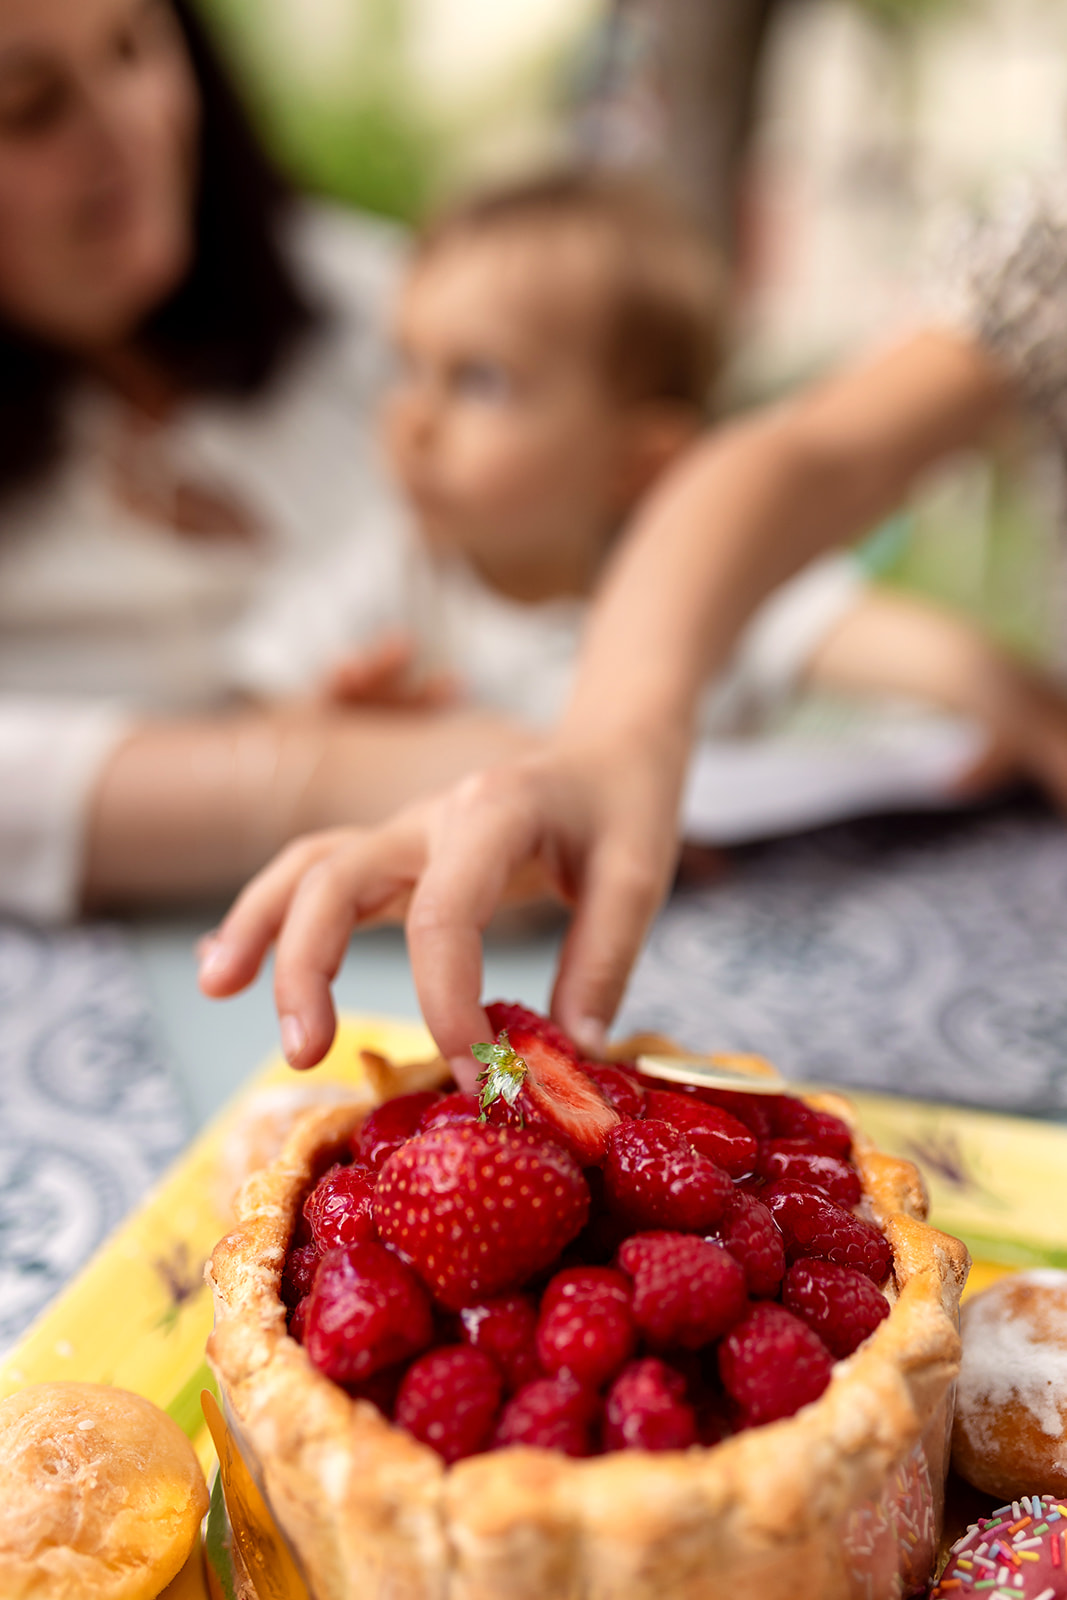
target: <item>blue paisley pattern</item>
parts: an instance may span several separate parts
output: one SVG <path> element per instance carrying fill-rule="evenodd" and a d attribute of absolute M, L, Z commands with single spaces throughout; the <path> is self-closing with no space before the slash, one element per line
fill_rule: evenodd
<path fill-rule="evenodd" d="M 96 1249 L 181 1148 L 188 1133 L 186 1112 L 155 1041 L 152 1019 L 132 961 L 120 932 L 107 926 L 45 932 L 0 923 L 0 1351 L 7 1348 Z"/>
<path fill-rule="evenodd" d="M 769 1056 L 791 1077 L 1032 1114 L 1067 1114 L 1067 828 L 1037 803 L 1021 800 L 965 816 L 871 820 L 733 851 L 719 882 L 678 891 L 658 920 L 627 995 L 620 1026 L 666 1031 L 695 1048 L 751 1049 Z"/>

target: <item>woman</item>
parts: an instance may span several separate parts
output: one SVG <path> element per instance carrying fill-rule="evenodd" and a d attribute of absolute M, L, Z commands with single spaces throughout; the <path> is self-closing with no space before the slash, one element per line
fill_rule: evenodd
<path fill-rule="evenodd" d="M 504 764 L 372 832 L 346 829 L 295 843 L 246 890 L 204 953 L 201 984 L 212 995 L 233 993 L 253 977 L 271 940 L 278 938 L 275 989 L 286 1053 L 295 1066 L 318 1061 L 334 1033 L 329 988 L 353 926 L 386 908 L 406 908 L 413 971 L 426 1020 L 463 1083 L 473 1078 L 469 1044 L 487 1035 L 480 1003 L 480 932 L 516 873 L 537 864 L 575 908 L 553 995 L 553 1016 L 591 1053 L 597 1052 L 674 864 L 679 799 L 703 685 L 723 665 L 743 625 L 762 598 L 823 550 L 854 539 L 897 506 L 923 471 L 954 451 L 977 445 L 1020 405 L 1035 409 L 1067 448 L 1067 190 L 1059 189 L 1009 209 L 971 240 L 941 318 L 896 348 L 702 444 L 656 491 L 627 536 L 597 605 L 573 702 L 547 748 Z M 1067 736 L 1061 697 L 1029 681 L 1024 715 L 1014 697 L 986 694 L 985 718 L 1007 755 L 1029 769 L 1067 808 Z M 964 686 L 969 702 L 982 692 L 974 669 Z"/>
<path fill-rule="evenodd" d="M 258 150 L 185 0 L 0 0 L 0 909 L 38 919 L 59 918 L 89 906 L 229 891 L 295 832 L 344 820 L 376 822 L 403 802 L 522 742 L 519 735 L 483 716 L 361 713 L 342 701 L 272 706 L 272 662 L 250 678 L 233 643 L 242 625 L 306 557 L 341 539 L 366 541 L 369 557 L 388 526 L 388 499 L 379 483 L 369 416 L 385 359 L 378 327 L 398 248 L 387 230 L 290 201 Z M 403 661 L 387 650 L 368 675 L 391 682 Z"/>

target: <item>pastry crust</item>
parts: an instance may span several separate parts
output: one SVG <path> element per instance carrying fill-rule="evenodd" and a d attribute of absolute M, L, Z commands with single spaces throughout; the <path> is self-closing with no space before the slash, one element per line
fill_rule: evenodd
<path fill-rule="evenodd" d="M 239 1226 L 215 1248 L 207 1273 L 215 1293 L 216 1323 L 207 1351 L 226 1398 L 231 1422 L 305 1571 L 316 1600 L 664 1600 L 721 1600 L 747 1594 L 763 1600 L 880 1600 L 910 1592 L 895 1528 L 914 1513 L 918 1531 L 907 1534 L 919 1567 L 933 1558 L 958 1357 L 957 1306 L 970 1261 L 963 1244 L 926 1225 L 926 1196 L 916 1167 L 877 1151 L 860 1133 L 847 1101 L 821 1094 L 809 1102 L 843 1117 L 852 1128 L 867 1209 L 894 1246 L 896 1294 L 891 1314 L 852 1358 L 837 1364 L 826 1394 L 790 1419 L 735 1435 L 717 1446 L 674 1453 L 621 1452 L 584 1461 L 526 1447 L 495 1451 L 452 1466 L 316 1371 L 287 1331 L 277 1287 L 301 1198 L 361 1120 L 358 1107 L 312 1111 L 296 1126 L 279 1160 L 247 1183 L 238 1201 Z M 415 1077 L 398 1068 L 378 1088 L 397 1094 L 427 1085 L 426 1063 Z M 443 1082 L 448 1070 L 442 1061 L 430 1077 Z"/>

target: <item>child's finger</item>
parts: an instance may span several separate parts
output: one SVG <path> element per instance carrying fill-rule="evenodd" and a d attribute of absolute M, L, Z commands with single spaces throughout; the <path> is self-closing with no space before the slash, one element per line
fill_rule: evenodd
<path fill-rule="evenodd" d="M 198 944 L 198 983 L 203 993 L 216 999 L 236 994 L 254 980 L 283 920 L 294 890 L 306 871 L 334 849 L 337 839 L 336 833 L 322 833 L 294 841 L 244 888 L 218 928 Z"/>
<path fill-rule="evenodd" d="M 552 998 L 552 1015 L 581 1048 L 596 1056 L 602 1051 L 606 1031 L 615 1014 L 650 923 L 665 889 L 665 877 L 654 860 L 646 860 L 623 839 L 605 841 L 592 855 L 583 878 L 561 955 Z"/>
<path fill-rule="evenodd" d="M 449 1059 L 461 1087 L 472 1089 L 477 1069 L 469 1050 L 472 1043 L 489 1038 L 487 1018 L 480 1002 L 482 979 L 482 931 L 503 899 L 511 875 L 530 857 L 536 845 L 536 828 L 528 805 L 509 803 L 494 774 L 484 774 L 465 783 L 435 829 L 428 862 L 417 885 L 407 917 L 408 944 L 414 981 L 424 1017 L 443 1054 Z"/>
<path fill-rule="evenodd" d="M 347 839 L 309 868 L 295 888 L 277 939 L 274 978 L 274 995 L 280 1021 L 283 1050 L 291 1065 L 302 1069 L 315 1065 L 327 1053 L 336 1032 L 336 1019 L 329 987 L 344 959 L 351 934 L 357 926 L 406 893 L 423 857 L 417 833 L 381 830 Z"/>

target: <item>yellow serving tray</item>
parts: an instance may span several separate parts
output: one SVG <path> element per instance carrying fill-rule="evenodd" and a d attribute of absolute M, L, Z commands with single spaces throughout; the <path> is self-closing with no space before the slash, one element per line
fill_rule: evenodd
<path fill-rule="evenodd" d="M 126 1221 L 0 1364 L 0 1397 L 33 1382 L 65 1378 L 112 1383 L 143 1394 L 167 1411 L 189 1435 L 207 1469 L 216 1459 L 200 1405 L 201 1390 L 214 1387 L 203 1353 L 212 1318 L 211 1300 L 202 1278 L 204 1261 L 230 1221 L 222 1212 L 220 1175 L 227 1138 L 255 1090 L 302 1081 L 359 1083 L 362 1048 L 409 1061 L 433 1053 L 428 1033 L 419 1024 L 379 1018 L 343 1018 L 334 1047 L 322 1065 L 301 1081 L 279 1057 L 268 1064 L 199 1136 L 139 1209 Z M 934 1224 L 968 1242 L 976 1261 L 971 1289 L 1023 1265 L 1067 1265 L 1067 1127 L 882 1096 L 854 1094 L 863 1125 L 882 1148 L 918 1161 L 930 1187 Z"/>

